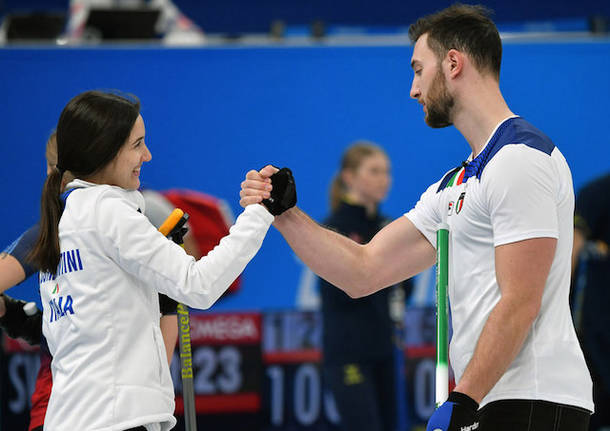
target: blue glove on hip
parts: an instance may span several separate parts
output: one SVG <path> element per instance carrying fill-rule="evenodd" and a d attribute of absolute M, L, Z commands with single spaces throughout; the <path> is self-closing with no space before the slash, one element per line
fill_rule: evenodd
<path fill-rule="evenodd" d="M 429 420 L 427 426 L 426 431 L 474 431 L 479 429 L 479 424 L 476 420 L 476 412 L 478 408 L 478 403 L 468 396 L 462 393 L 453 391 L 449 395 L 447 401 L 437 408 Z"/>

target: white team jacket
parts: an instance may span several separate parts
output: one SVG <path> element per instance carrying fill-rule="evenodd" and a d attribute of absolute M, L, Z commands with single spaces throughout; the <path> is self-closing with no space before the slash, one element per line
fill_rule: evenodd
<path fill-rule="evenodd" d="M 206 309 L 216 301 L 242 271 L 258 250 L 274 217 L 262 205 L 249 205 L 238 218 L 230 232 L 213 251 L 198 261 L 187 255 L 182 248 L 162 236 L 138 210 L 144 212 L 144 201 L 140 193 L 106 185 L 96 185 L 75 179 L 67 188 L 79 187 L 66 198 L 66 206 L 59 225 L 60 248 L 62 257 L 55 278 L 48 273 L 40 273 L 40 291 L 43 307 L 43 330 L 52 355 L 53 388 L 45 420 L 45 430 L 122 430 L 146 424 L 160 423 L 162 430 L 169 430 L 175 425 L 173 388 L 159 325 L 158 291 L 193 307 Z"/>

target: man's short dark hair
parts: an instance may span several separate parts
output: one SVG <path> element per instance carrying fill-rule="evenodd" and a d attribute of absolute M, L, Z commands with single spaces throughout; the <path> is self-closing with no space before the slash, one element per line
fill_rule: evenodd
<path fill-rule="evenodd" d="M 470 56 L 478 70 L 490 72 L 499 80 L 502 51 L 501 40 L 496 26 L 490 18 L 492 11 L 484 6 L 476 5 L 466 5 L 458 3 L 433 14 L 422 17 L 409 27 L 409 38 L 414 43 L 424 34 L 428 35 L 428 46 L 436 55 L 438 59 L 442 61 L 449 50 L 454 49 L 465 53 Z"/>

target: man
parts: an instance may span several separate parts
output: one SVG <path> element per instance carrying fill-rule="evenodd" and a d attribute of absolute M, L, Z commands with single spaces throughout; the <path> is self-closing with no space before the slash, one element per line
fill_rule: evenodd
<path fill-rule="evenodd" d="M 591 380 L 573 328 L 568 304 L 574 203 L 571 175 L 565 159 L 547 136 L 510 111 L 498 87 L 502 48 L 498 31 L 483 7 L 456 5 L 417 21 L 409 30 L 414 46 L 411 64 L 414 71 L 411 96 L 423 105 L 426 123 L 435 128 L 453 125 L 462 133 L 473 151 L 467 162 L 445 174 L 440 181 L 429 187 L 413 210 L 380 231 L 368 244 L 362 245 L 320 227 L 295 206 L 276 217 L 274 224 L 294 250 L 312 270 L 353 297 L 365 296 L 421 272 L 435 263 L 436 228 L 443 221 L 450 225 L 450 296 L 453 330 L 450 353 L 457 384 L 447 401 L 435 411 L 428 424 L 428 430 L 586 430 L 593 405 L 591 398 Z M 250 171 L 242 184 L 241 205 L 270 197 L 272 165 L 258 172 Z"/>

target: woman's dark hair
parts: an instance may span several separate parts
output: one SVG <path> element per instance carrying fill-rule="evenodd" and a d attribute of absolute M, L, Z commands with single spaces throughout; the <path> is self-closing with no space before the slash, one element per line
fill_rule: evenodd
<path fill-rule="evenodd" d="M 502 52 L 501 40 L 496 26 L 490 18 L 491 10 L 479 5 L 467 5 L 457 3 L 436 13 L 422 17 L 409 27 L 409 38 L 414 43 L 424 34 L 428 35 L 428 47 L 435 53 L 437 58 L 442 61 L 449 50 L 454 49 L 467 53 L 472 59 L 479 71 L 488 71 L 499 81 Z"/>
<path fill-rule="evenodd" d="M 41 202 L 40 231 L 38 239 L 28 258 L 41 270 L 55 274 L 60 260 L 60 251 L 58 226 L 63 208 L 60 196 L 63 172 L 68 171 L 76 177 L 85 179 L 101 170 L 113 160 L 128 138 L 138 116 L 140 108 L 139 100 L 134 96 L 120 94 L 115 92 L 87 91 L 76 96 L 70 100 L 61 113 L 57 126 L 57 165 L 48 176 L 43 187 Z"/>

